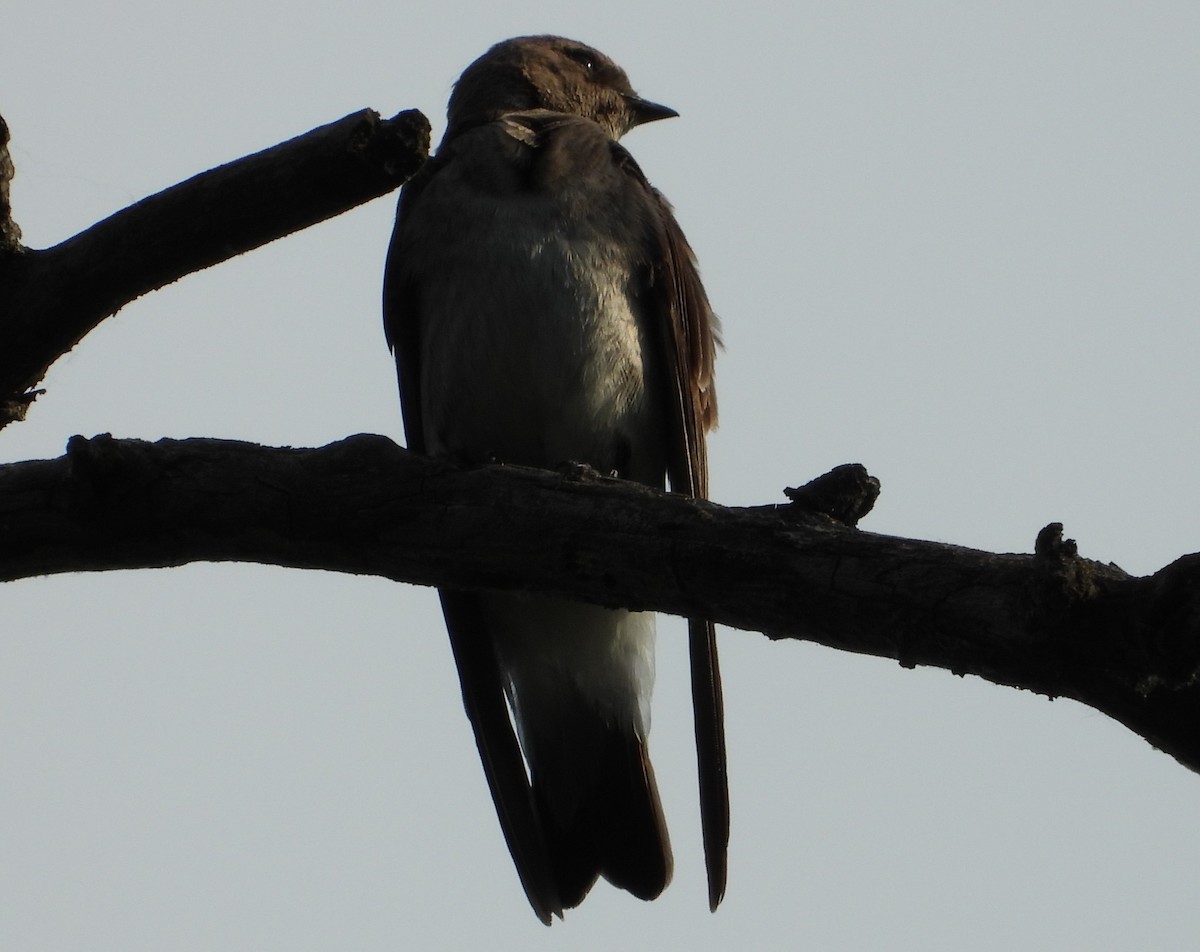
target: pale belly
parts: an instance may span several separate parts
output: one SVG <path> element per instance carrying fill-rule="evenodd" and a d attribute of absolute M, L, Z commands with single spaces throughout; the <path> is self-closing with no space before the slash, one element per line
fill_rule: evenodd
<path fill-rule="evenodd" d="M 555 234 L 551 218 L 539 220 L 526 207 L 507 219 L 502 212 L 463 221 L 455 246 L 426 267 L 441 273 L 421 289 L 422 407 L 427 451 L 471 462 L 497 461 L 552 468 L 567 462 L 583 462 L 599 470 L 661 487 L 665 473 L 663 409 L 650 382 L 648 331 L 640 326 L 630 294 L 632 263 L 615 242 L 582 242 Z M 649 703 L 654 677 L 654 615 L 603 608 L 535 594 L 486 595 L 488 622 L 508 684 L 527 755 L 531 754 L 530 724 L 543 731 L 571 721 L 580 702 L 597 711 L 604 722 L 631 723 L 643 738 L 649 728 Z M 543 736 L 533 746 L 566 742 Z"/>
<path fill-rule="evenodd" d="M 451 455 L 477 462 L 487 459 L 547 467 L 575 461 L 653 485 L 662 485 L 665 472 L 661 411 L 648 384 L 647 332 L 640 327 L 629 292 L 631 266 L 609 246 L 554 238 L 525 243 L 501 222 L 502 242 L 475 233 L 469 247 L 489 250 L 483 262 L 478 254 L 445 261 L 446 269 L 458 272 L 437 283 L 439 300 L 423 300 L 422 312 L 438 316 L 422 326 L 423 408 L 427 448 L 433 455 Z"/>

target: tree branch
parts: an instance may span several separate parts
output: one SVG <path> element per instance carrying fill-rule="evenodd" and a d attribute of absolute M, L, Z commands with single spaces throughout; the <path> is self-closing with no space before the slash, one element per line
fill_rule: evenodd
<path fill-rule="evenodd" d="M 277 146 L 198 175 L 124 209 L 54 248 L 38 251 L 18 247 L 19 232 L 9 213 L 6 187 L 13 170 L 5 148 L 7 130 L 0 119 L 0 303 L 0 426 L 21 418 L 37 393 L 34 389 L 51 364 L 103 320 L 139 296 L 202 269 L 329 218 L 397 188 L 419 168 L 429 149 L 429 121 L 414 109 L 384 121 L 372 110 L 363 110 Z"/>
<path fill-rule="evenodd" d="M 725 625 L 943 669 L 1049 695 L 1071 697 L 1110 715 L 1195 771 L 1200 766 L 1200 555 L 1186 556 L 1147 578 L 1132 578 L 1114 566 L 1081 559 L 1055 526 L 1042 531 L 1034 555 L 1006 555 L 863 532 L 799 504 L 735 509 L 583 473 L 558 474 L 504 465 L 465 470 L 409 453 L 383 437 L 361 435 L 318 449 L 280 449 L 216 440 L 142 442 L 73 438 L 64 458 L 0 466 L 0 578 L 230 560 L 368 574 L 419 584 L 556 592 L 603 604 L 710 617 Z"/>
<path fill-rule="evenodd" d="M 0 116 L 0 263 L 20 249 L 21 230 L 12 219 L 10 199 L 10 183 L 14 173 L 14 168 L 8 148 L 9 138 L 9 130 L 2 116 Z"/>

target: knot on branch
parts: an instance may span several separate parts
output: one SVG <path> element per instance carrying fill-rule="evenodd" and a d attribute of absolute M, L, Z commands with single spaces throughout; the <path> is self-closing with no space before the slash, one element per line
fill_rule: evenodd
<path fill-rule="evenodd" d="M 1078 551 L 1077 543 L 1072 539 L 1063 539 L 1064 525 L 1056 522 L 1047 525 L 1039 532 L 1035 541 L 1034 555 L 1040 560 L 1052 563 L 1063 563 L 1077 557 Z"/>
<path fill-rule="evenodd" d="M 387 120 L 379 121 L 377 114 L 372 113 L 376 122 L 362 130 L 351 146 L 359 150 L 374 163 L 378 163 L 388 175 L 399 181 L 405 181 L 412 176 L 423 163 L 428 155 L 431 145 L 431 127 L 429 121 L 418 109 L 407 109 Z"/>
<path fill-rule="evenodd" d="M 784 493 L 795 507 L 811 512 L 824 514 L 852 528 L 871 511 L 881 491 L 880 481 L 869 474 L 863 464 L 841 464 L 823 475 L 798 488 L 785 488 Z"/>
<path fill-rule="evenodd" d="M 1055 590 L 1070 601 L 1092 597 L 1096 592 L 1096 582 L 1089 561 L 1079 557 L 1077 541 L 1063 537 L 1064 525 L 1056 522 L 1047 525 L 1037 534 L 1034 551 L 1035 561 L 1053 580 Z"/>

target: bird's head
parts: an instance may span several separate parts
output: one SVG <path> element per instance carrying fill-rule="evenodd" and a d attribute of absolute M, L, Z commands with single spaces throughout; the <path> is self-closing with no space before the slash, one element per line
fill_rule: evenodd
<path fill-rule="evenodd" d="M 607 56 L 581 42 L 554 36 L 530 36 L 506 40 L 496 44 L 466 69 L 455 86 L 448 107 L 449 129 L 454 132 L 495 119 L 509 113 L 543 109 L 586 117 L 602 125 L 615 140 L 637 125 L 678 115 L 673 109 L 640 98 L 634 91 L 624 71 Z"/>

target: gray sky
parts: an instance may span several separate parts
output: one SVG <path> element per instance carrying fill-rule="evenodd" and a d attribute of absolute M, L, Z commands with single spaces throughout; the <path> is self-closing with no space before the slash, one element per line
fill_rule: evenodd
<path fill-rule="evenodd" d="M 1026 553 L 1043 524 L 1062 520 L 1084 555 L 1145 574 L 1200 546 L 1194 366 L 1200 347 L 1200 188 L 1197 184 L 1200 6 L 1183 2 L 646 4 L 613 0 L 583 14 L 560 2 L 307 4 L 8 1 L 0 47 L 0 108 L 14 135 L 14 210 L 31 247 L 50 246 L 145 194 L 358 109 L 422 108 L 440 130 L 450 83 L 492 41 L 525 32 L 560 32 L 613 55 L 645 96 L 678 108 L 682 118 L 636 131 L 625 141 L 650 178 L 674 202 L 725 325 L 727 349 L 717 366 L 723 425 L 711 442 L 714 498 L 757 505 L 841 462 L 861 461 L 883 481 L 883 497 L 864 529 Z M 675 884 L 648 905 L 604 886 L 549 931 L 526 908 L 485 788 L 432 592 L 373 580 L 230 564 L 172 570 L 36 580 L 3 586 L 0 687 L 0 943 L 18 950 L 633 949 L 1194 949 L 1200 922 L 1200 779 L 1097 712 L 976 681 L 734 631 L 722 632 L 734 818 L 728 898 L 715 916 L 705 904 L 681 624 L 662 620 L 653 748 L 677 855 Z M 59 456 L 69 435 L 233 437 L 272 444 L 317 445 L 362 430 L 403 438 L 393 375 L 379 320 L 379 283 L 395 200 L 390 197 L 136 301 L 55 366 L 28 421 L 0 432 L 0 460 Z"/>

